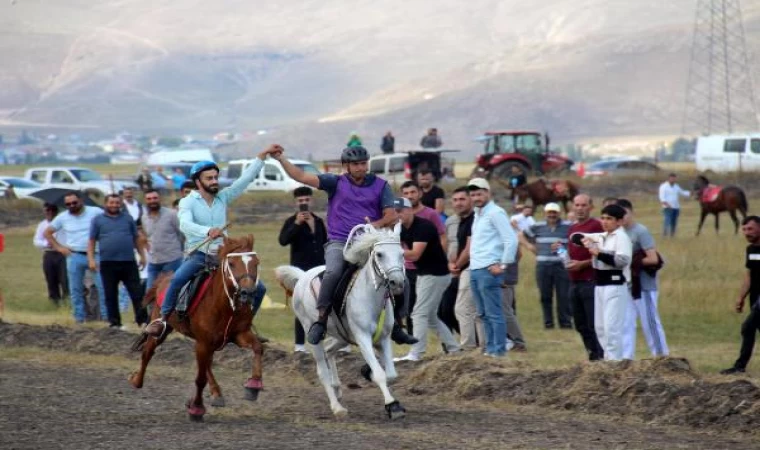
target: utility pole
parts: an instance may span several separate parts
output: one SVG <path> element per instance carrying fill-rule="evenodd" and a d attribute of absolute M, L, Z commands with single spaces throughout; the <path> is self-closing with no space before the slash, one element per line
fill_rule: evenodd
<path fill-rule="evenodd" d="M 749 56 L 747 50 L 742 14 L 739 0 L 698 0 L 695 21 L 684 113 L 682 124 L 682 136 L 694 135 L 723 134 L 760 131 Z"/>

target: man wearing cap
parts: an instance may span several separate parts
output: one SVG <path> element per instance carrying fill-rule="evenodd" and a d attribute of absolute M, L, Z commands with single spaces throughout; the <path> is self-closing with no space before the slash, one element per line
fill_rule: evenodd
<path fill-rule="evenodd" d="M 566 245 L 570 224 L 563 222 L 560 217 L 560 206 L 556 203 L 548 203 L 544 209 L 546 220 L 538 222 L 524 230 L 521 237 L 523 244 L 536 255 L 536 279 L 541 301 L 545 328 L 552 329 L 555 325 L 552 308 L 553 292 L 556 292 L 557 304 L 557 313 L 560 329 L 572 329 L 572 311 L 568 296 L 570 284 L 568 275 L 562 259 L 552 248 L 552 244 Z"/>
<path fill-rule="evenodd" d="M 304 172 L 286 159 L 282 147 L 272 153 L 272 157 L 281 163 L 282 167 L 290 177 L 303 184 L 325 191 L 328 196 L 328 211 L 327 216 L 328 242 L 325 248 L 325 270 L 317 302 L 319 317 L 307 333 L 307 341 L 314 346 L 324 339 L 329 315 L 332 308 L 333 294 L 345 269 L 346 263 L 343 257 L 343 250 L 351 229 L 360 224 L 369 223 L 376 228 L 388 227 L 395 224 L 398 219 L 394 207 L 394 197 L 389 185 L 385 180 L 368 173 L 369 154 L 363 146 L 346 147 L 341 154 L 341 161 L 345 172 L 341 175 L 327 173 L 318 175 Z M 412 337 L 407 335 L 400 327 L 398 317 L 398 308 L 394 308 L 397 317 L 391 336 L 394 341 L 400 344 L 412 344 L 418 342 Z"/>
<path fill-rule="evenodd" d="M 680 212 L 679 196 L 689 197 L 691 193 L 683 189 L 675 182 L 677 177 L 675 173 L 668 174 L 668 180 L 662 183 L 659 188 L 659 199 L 662 207 L 663 219 L 663 237 L 669 236 L 674 237 Z"/>
<path fill-rule="evenodd" d="M 437 313 L 444 293 L 451 280 L 445 252 L 441 244 L 437 229 L 431 222 L 416 215 L 409 199 L 399 198 L 396 204 L 402 226 L 401 241 L 404 246 L 404 258 L 415 263 L 417 272 L 416 301 L 411 314 L 414 324 L 414 336 L 418 341 L 412 347 L 407 355 L 395 361 L 419 361 L 426 350 L 428 329 L 436 330 L 446 352 L 455 352 L 461 350 L 448 327 L 440 320 Z"/>
<path fill-rule="evenodd" d="M 224 227 L 227 222 L 227 206 L 244 193 L 245 189 L 256 177 L 264 164 L 264 158 L 282 148 L 277 145 L 272 145 L 266 150 L 260 153 L 235 182 L 225 189 L 219 190 L 219 167 L 212 161 L 201 161 L 194 164 L 189 174 L 197 189 L 181 200 L 179 206 L 178 216 L 180 229 L 186 238 L 186 249 L 192 249 L 209 239 L 208 243 L 189 254 L 175 273 L 167 290 L 161 309 L 161 318 L 155 320 L 146 327 L 145 332 L 155 337 L 161 337 L 166 331 L 168 318 L 174 310 L 180 290 L 197 273 L 206 265 L 207 255 L 216 256 L 225 234 Z M 264 297 L 265 289 L 263 284 L 259 282 L 253 302 L 254 314 Z"/>
<path fill-rule="evenodd" d="M 502 286 L 507 265 L 514 263 L 518 245 L 516 236 L 506 212 L 491 200 L 490 187 L 488 181 L 482 178 L 473 178 L 468 184 L 471 198 L 476 209 L 473 222 L 470 250 L 470 263 L 471 287 L 477 310 L 483 321 L 486 336 L 485 354 L 494 357 L 505 357 L 507 332 L 502 302 Z"/>

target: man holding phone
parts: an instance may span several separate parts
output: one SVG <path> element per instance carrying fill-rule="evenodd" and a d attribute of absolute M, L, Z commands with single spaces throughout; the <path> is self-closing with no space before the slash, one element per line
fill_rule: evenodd
<path fill-rule="evenodd" d="M 290 245 L 290 264 L 306 271 L 314 267 L 325 264 L 325 258 L 324 247 L 327 241 L 327 231 L 323 219 L 315 215 L 311 211 L 313 199 L 313 190 L 305 185 L 295 189 L 293 193 L 298 210 L 295 214 L 287 219 L 283 225 L 279 237 L 279 243 L 283 246 Z M 305 352 L 305 332 L 299 320 L 295 317 L 295 352 Z"/>

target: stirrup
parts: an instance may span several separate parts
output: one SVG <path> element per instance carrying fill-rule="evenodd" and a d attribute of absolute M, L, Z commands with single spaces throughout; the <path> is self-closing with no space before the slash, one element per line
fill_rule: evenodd
<path fill-rule="evenodd" d="M 156 319 L 147 325 L 145 332 L 149 335 L 157 339 L 163 338 L 167 331 L 168 327 L 168 322 L 160 318 Z M 156 323 L 160 324 L 163 327 L 161 333 L 155 334 L 149 331 L 151 326 Z"/>

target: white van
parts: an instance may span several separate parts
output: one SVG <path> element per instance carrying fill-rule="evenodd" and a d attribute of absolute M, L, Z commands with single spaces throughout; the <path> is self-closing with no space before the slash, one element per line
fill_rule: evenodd
<path fill-rule="evenodd" d="M 284 191 L 289 192 L 303 185 L 290 177 L 284 170 L 279 162 L 273 159 L 266 159 L 264 166 L 256 178 L 246 189 L 248 191 Z M 242 173 L 254 160 L 233 160 L 229 162 L 227 170 L 227 177 L 231 179 L 238 179 Z M 308 161 L 302 160 L 290 160 L 290 162 L 301 169 L 305 172 L 320 175 L 319 171 L 313 164 Z"/>
<path fill-rule="evenodd" d="M 728 172 L 743 171 L 760 171 L 760 134 L 747 134 L 743 135 L 713 135 L 698 138 L 696 149 L 696 166 L 698 171 Z"/>
<path fill-rule="evenodd" d="M 178 149 L 159 151 L 149 155 L 146 164 L 154 166 L 157 165 L 163 165 L 173 163 L 193 163 L 201 161 L 215 161 L 211 150 L 207 148 L 178 148 Z"/>

